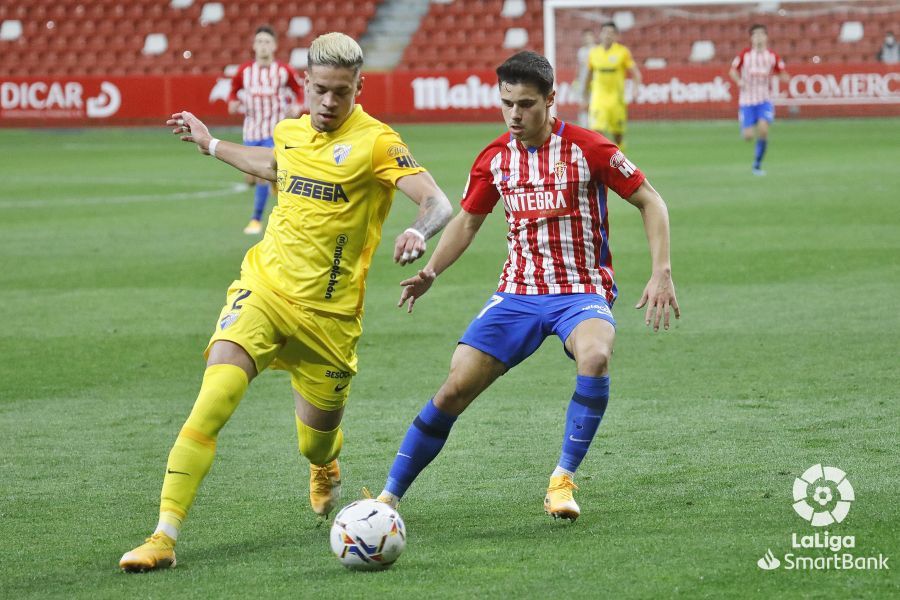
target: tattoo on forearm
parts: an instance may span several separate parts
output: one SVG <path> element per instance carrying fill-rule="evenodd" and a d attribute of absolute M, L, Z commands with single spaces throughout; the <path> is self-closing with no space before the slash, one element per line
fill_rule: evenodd
<path fill-rule="evenodd" d="M 421 203 L 419 215 L 412 227 L 422 233 L 426 239 L 430 238 L 446 225 L 449 217 L 449 213 L 445 204 L 437 197 L 433 196 L 429 196 Z"/>

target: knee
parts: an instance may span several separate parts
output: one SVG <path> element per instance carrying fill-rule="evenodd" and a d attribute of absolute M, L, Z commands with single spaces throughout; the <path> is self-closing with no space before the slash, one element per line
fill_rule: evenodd
<path fill-rule="evenodd" d="M 476 395 L 472 387 L 462 378 L 456 375 L 452 369 L 450 375 L 433 399 L 435 406 L 442 411 L 453 415 L 457 415 L 461 414 Z"/>
<path fill-rule="evenodd" d="M 597 377 L 604 375 L 608 372 L 608 368 L 611 355 L 611 348 L 607 346 L 594 344 L 578 352 L 576 356 L 576 360 L 578 371 L 581 374 Z"/>
<path fill-rule="evenodd" d="M 745 142 L 746 141 L 752 141 L 754 136 L 752 130 L 746 130 L 742 132 L 742 136 Z"/>

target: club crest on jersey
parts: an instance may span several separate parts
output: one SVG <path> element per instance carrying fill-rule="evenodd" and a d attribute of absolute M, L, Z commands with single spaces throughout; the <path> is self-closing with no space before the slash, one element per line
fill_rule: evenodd
<path fill-rule="evenodd" d="M 635 165 L 628 160 L 623 153 L 619 149 L 610 159 L 610 165 L 611 167 L 620 171 L 625 178 L 630 177 L 636 170 Z"/>
<path fill-rule="evenodd" d="M 224 330 L 231 326 L 238 318 L 240 315 L 240 310 L 232 310 L 223 317 L 220 321 L 219 325 L 221 330 Z"/>
<path fill-rule="evenodd" d="M 277 177 L 276 184 L 278 190 L 285 190 L 285 185 L 287 177 L 287 170 L 277 170 Z"/>
<path fill-rule="evenodd" d="M 558 181 L 563 180 L 564 182 L 567 168 L 567 164 L 563 161 L 558 161 L 555 165 L 554 170 Z"/>
<path fill-rule="evenodd" d="M 350 153 L 351 149 L 351 145 L 347 144 L 336 144 L 333 148 L 333 157 L 336 165 L 341 165 L 348 157 Z"/>

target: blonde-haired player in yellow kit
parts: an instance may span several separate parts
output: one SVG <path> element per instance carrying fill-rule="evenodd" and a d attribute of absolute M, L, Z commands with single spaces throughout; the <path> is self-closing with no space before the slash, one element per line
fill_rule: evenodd
<path fill-rule="evenodd" d="M 340 472 L 337 459 L 344 438 L 340 427 L 344 406 L 357 366 L 356 344 L 360 336 L 365 280 L 396 187 L 420 206 L 416 222 L 395 239 L 394 260 L 404 266 L 424 255 L 427 240 L 446 224 L 452 213 L 448 199 L 428 173 L 419 166 L 398 134 L 354 103 L 362 88 L 362 51 L 356 42 L 340 32 L 319 36 L 310 46 L 305 85 L 309 116 L 281 121 L 274 130 L 275 149 L 248 146 L 213 139 L 205 125 L 189 112 L 175 113 L 167 123 L 185 141 L 195 143 L 202 154 L 209 154 L 249 174 L 278 183 L 278 202 L 270 217 L 263 240 L 248 251 L 242 265 L 240 278 L 231 285 L 206 353 L 207 366 L 197 400 L 170 453 L 162 489 L 159 522 L 151 538 L 122 557 L 119 564 L 127 572 L 175 566 L 174 544 L 199 486 L 213 462 L 217 435 L 234 411 L 253 377 L 268 367 L 287 370 L 291 374 L 300 452 L 310 461 L 310 502 L 315 513 L 326 517 L 339 500 Z"/>
<path fill-rule="evenodd" d="M 641 85 L 641 73 L 636 65 L 628 48 L 617 42 L 618 29 L 613 21 L 602 23 L 598 39 L 599 44 L 592 49 L 588 56 L 588 66 L 581 86 L 584 91 L 583 104 L 589 111 L 589 127 L 610 137 L 618 146 L 622 147 L 627 118 L 627 106 L 625 98 L 625 82 L 627 74 L 631 75 L 635 89 Z"/>

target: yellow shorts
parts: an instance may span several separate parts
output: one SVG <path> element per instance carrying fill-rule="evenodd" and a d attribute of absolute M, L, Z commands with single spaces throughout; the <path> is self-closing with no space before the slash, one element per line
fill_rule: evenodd
<path fill-rule="evenodd" d="M 253 359 L 259 373 L 268 367 L 287 371 L 291 374 L 292 386 L 310 403 L 323 410 L 332 411 L 343 407 L 347 399 L 352 378 L 357 373 L 357 359 L 356 346 L 361 333 L 361 318 L 357 316 L 344 316 L 320 312 L 289 302 L 263 286 L 248 284 L 239 280 L 232 283 L 228 291 L 225 304 L 216 323 L 215 330 L 204 353 L 207 357 L 214 342 L 224 339 L 240 345 Z"/>
<path fill-rule="evenodd" d="M 627 115 L 627 108 L 625 104 L 620 102 L 604 102 L 590 105 L 590 128 L 596 131 L 600 131 L 615 134 L 625 134 Z"/>

